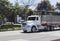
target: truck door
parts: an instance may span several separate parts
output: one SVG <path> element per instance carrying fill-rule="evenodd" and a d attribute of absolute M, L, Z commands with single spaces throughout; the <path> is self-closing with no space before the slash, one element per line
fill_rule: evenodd
<path fill-rule="evenodd" d="M 41 24 L 41 17 L 36 17 L 36 24 L 38 29 L 42 29 Z"/>

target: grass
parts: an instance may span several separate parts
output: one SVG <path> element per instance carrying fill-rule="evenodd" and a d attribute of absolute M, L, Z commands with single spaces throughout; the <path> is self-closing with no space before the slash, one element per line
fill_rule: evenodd
<path fill-rule="evenodd" d="M 21 25 L 1 25 L 0 27 L 0 31 L 12 31 L 17 30 L 21 30 Z"/>

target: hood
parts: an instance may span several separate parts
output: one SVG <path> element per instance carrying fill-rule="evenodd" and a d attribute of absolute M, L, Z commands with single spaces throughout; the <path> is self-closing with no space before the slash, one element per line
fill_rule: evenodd
<path fill-rule="evenodd" d="M 34 22 L 36 21 L 27 21 L 25 22 L 30 23 Z"/>
<path fill-rule="evenodd" d="M 30 25 L 35 24 L 35 21 L 26 21 L 27 25 Z"/>

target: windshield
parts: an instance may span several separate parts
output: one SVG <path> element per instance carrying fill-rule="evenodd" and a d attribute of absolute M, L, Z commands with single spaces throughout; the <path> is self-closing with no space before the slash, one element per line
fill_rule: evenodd
<path fill-rule="evenodd" d="M 29 17 L 28 20 L 35 20 L 37 18 L 35 17 Z"/>

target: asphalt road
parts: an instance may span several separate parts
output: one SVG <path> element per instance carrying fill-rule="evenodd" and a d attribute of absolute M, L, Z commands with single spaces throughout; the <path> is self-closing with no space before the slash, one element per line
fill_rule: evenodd
<path fill-rule="evenodd" d="M 23 31 L 21 30 L 19 31 L 12 31 L 4 32 L 0 32 L 0 41 L 48 41 L 56 39 L 60 39 L 60 31 L 50 31 L 46 32 L 42 31 L 44 32 L 31 33 L 23 33 Z"/>

